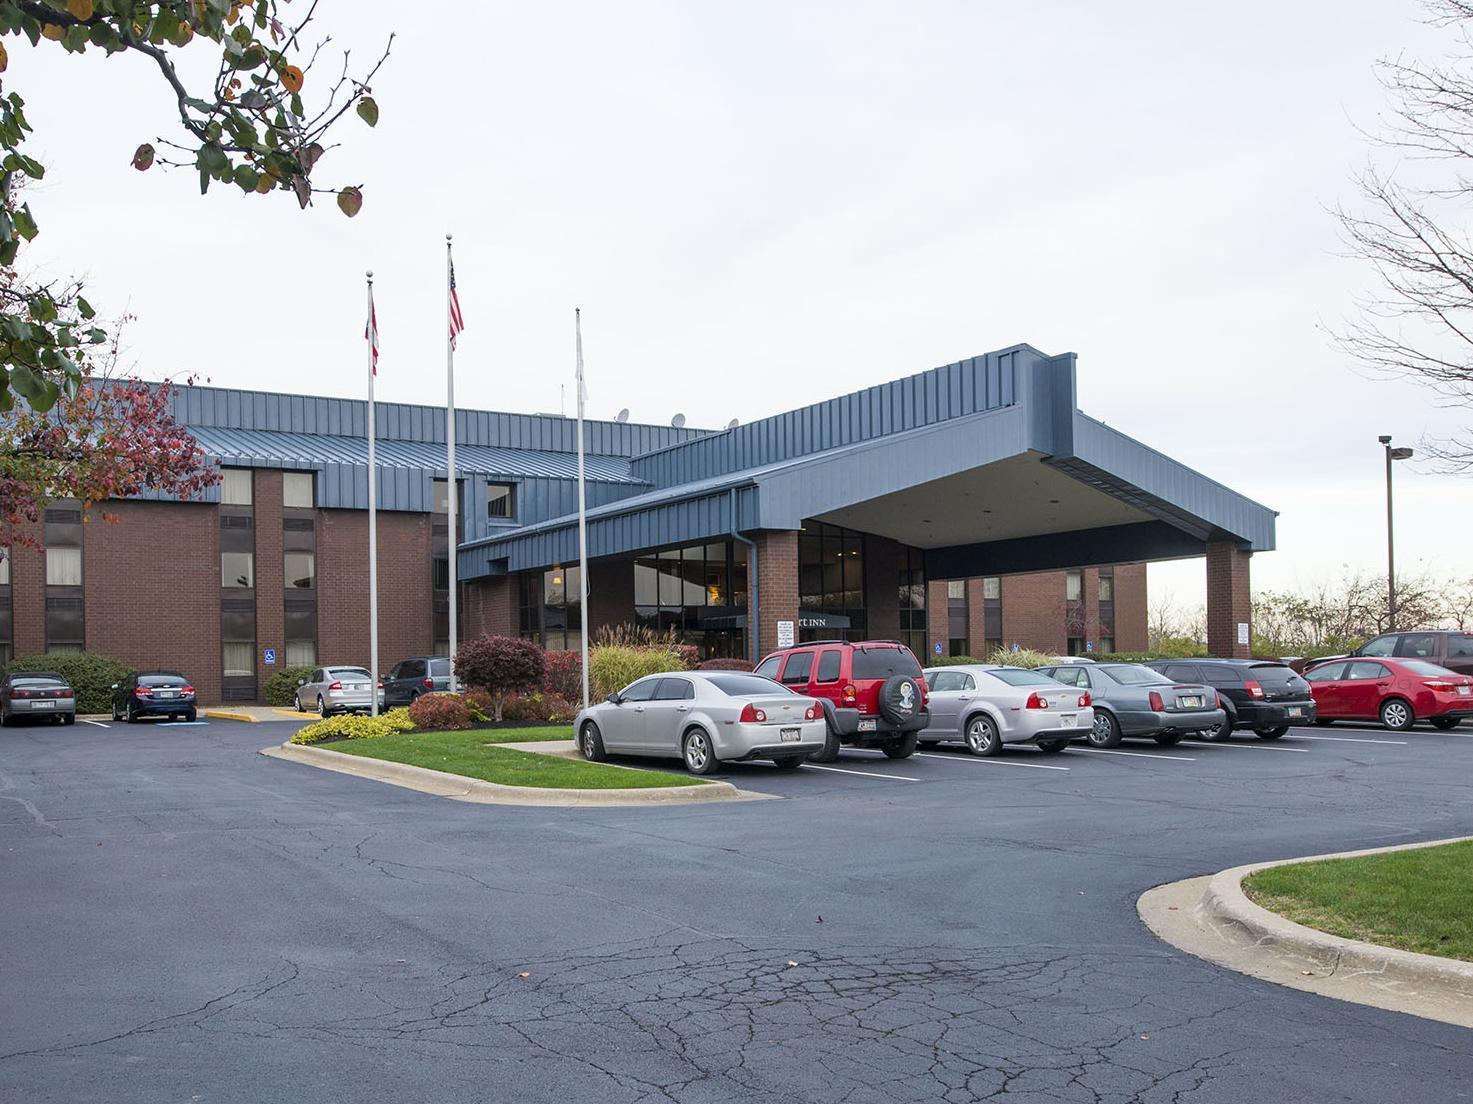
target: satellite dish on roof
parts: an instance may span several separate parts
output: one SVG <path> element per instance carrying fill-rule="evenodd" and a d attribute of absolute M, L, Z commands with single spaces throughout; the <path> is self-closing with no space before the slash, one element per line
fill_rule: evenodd
<path fill-rule="evenodd" d="M 729 422 L 725 428 L 728 430 L 731 430 L 735 428 L 739 425 L 739 420 L 733 417 Z"/>
<path fill-rule="evenodd" d="M 673 428 L 680 429 L 684 427 L 686 423 L 686 416 L 682 413 L 677 413 L 672 418 L 670 423 Z"/>
<path fill-rule="evenodd" d="M 630 412 L 628 408 L 623 408 L 618 413 L 615 419 L 617 423 L 626 423 L 630 416 Z"/>

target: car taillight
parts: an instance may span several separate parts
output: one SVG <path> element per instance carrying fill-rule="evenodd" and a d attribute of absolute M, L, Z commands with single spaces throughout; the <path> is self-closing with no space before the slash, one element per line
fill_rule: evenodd
<path fill-rule="evenodd" d="M 430 677 L 423 678 L 423 686 L 427 689 L 433 689 L 434 685 L 433 679 Z"/>
<path fill-rule="evenodd" d="M 195 692 L 195 688 L 191 685 L 182 686 L 179 691 L 181 695 L 193 695 Z"/>
<path fill-rule="evenodd" d="M 30 697 L 30 692 L 23 689 L 11 689 L 9 696 L 12 700 L 21 699 L 25 699 Z"/>
<path fill-rule="evenodd" d="M 807 708 L 805 712 L 805 719 L 811 721 L 819 719 L 821 715 L 821 708 L 815 705 Z"/>
<path fill-rule="evenodd" d="M 845 701 L 852 704 L 857 698 L 857 690 L 855 686 L 851 684 L 846 684 L 842 689 L 842 695 Z"/>
<path fill-rule="evenodd" d="M 1436 691 L 1442 691 L 1451 690 L 1454 684 L 1450 683 L 1445 680 L 1435 679 L 1424 682 L 1426 686 Z"/>
<path fill-rule="evenodd" d="M 1222 699 L 1220 693 L 1215 692 L 1215 707 L 1219 710 L 1224 708 Z"/>
<path fill-rule="evenodd" d="M 1149 707 L 1154 711 L 1163 711 L 1165 708 L 1162 696 L 1157 691 L 1149 691 L 1148 698 Z"/>
<path fill-rule="evenodd" d="M 1261 684 L 1253 680 L 1244 680 L 1244 687 L 1252 698 L 1264 698 L 1265 694 Z"/>
<path fill-rule="evenodd" d="M 1045 709 L 1049 708 L 1047 699 L 1037 692 L 1032 692 L 1027 700 L 1025 708 L 1032 709 Z"/>
<path fill-rule="evenodd" d="M 381 690 L 384 688 L 384 684 L 382 680 L 377 681 L 377 689 Z"/>
<path fill-rule="evenodd" d="M 1087 691 L 1078 698 L 1078 707 L 1083 708 L 1090 707 L 1092 703 L 1091 697 Z"/>
<path fill-rule="evenodd" d="M 749 703 L 743 709 L 739 718 L 742 723 L 762 723 L 766 721 L 766 715 L 764 711 Z"/>
<path fill-rule="evenodd" d="M 150 696 L 150 690 L 148 687 L 140 686 L 134 690 L 135 696 L 142 698 Z"/>
<path fill-rule="evenodd" d="M 338 691 L 342 690 L 343 686 L 342 682 L 339 680 L 334 680 L 328 687 L 328 691 Z"/>

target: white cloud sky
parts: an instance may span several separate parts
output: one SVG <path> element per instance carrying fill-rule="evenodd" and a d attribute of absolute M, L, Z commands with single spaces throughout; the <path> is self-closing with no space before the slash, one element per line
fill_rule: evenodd
<path fill-rule="evenodd" d="M 349 396 L 363 391 L 363 270 L 374 268 L 382 342 L 381 398 L 443 401 L 443 233 L 453 231 L 466 331 L 458 360 L 457 400 L 465 406 L 554 411 L 572 370 L 572 306 L 583 306 L 592 414 L 662 422 L 679 410 L 696 426 L 750 419 L 1016 342 L 1078 354 L 1081 408 L 1280 512 L 1279 552 L 1255 558 L 1255 582 L 1273 587 L 1384 563 L 1381 432 L 1408 443 L 1461 422 L 1423 389 L 1354 375 L 1323 331 L 1345 316 L 1367 273 L 1342 257 L 1328 207 L 1353 195 L 1348 177 L 1367 155 L 1355 125 L 1371 126 L 1385 102 L 1371 65 L 1379 55 L 1442 49 L 1447 36 L 1419 23 L 1415 0 L 1350 0 L 1332 5 L 1248 3 L 1229 9 L 1175 3 L 994 5 L 976 2 L 466 5 L 409 26 L 402 3 L 325 0 L 320 26 L 364 62 L 392 29 L 400 38 L 374 90 L 383 113 L 376 131 L 349 120 L 318 174 L 323 182 L 364 184 L 365 209 L 350 222 L 328 203 L 303 214 L 285 197 L 199 196 L 193 173 L 130 170 L 133 147 L 168 130 L 171 101 L 142 57 L 72 59 L 15 45 L 4 87 L 23 94 L 51 173 L 30 197 L 44 231 L 26 261 L 52 271 L 87 273 L 92 301 L 106 312 L 136 312 L 129 349 L 145 377 L 198 373 L 216 384 Z M 1404 564 L 1464 575 L 1473 519 L 1469 482 L 1398 468 L 1398 553 Z M 1202 599 L 1201 562 L 1153 567 L 1153 586 L 1187 603 Z"/>

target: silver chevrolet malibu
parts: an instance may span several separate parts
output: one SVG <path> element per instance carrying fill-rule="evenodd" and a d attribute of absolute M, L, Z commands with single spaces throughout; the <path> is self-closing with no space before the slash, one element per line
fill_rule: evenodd
<path fill-rule="evenodd" d="M 587 759 L 601 762 L 609 752 L 681 758 L 692 774 L 713 774 L 723 762 L 768 758 L 780 769 L 794 769 L 825 745 L 826 724 L 820 703 L 767 678 L 743 672 L 693 671 L 646 676 L 580 713 L 574 721 L 580 750 Z"/>

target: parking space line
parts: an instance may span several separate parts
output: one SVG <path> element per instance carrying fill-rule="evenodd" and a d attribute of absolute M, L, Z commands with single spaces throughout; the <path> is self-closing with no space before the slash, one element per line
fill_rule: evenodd
<path fill-rule="evenodd" d="M 106 728 L 111 727 L 105 723 L 87 719 L 83 719 L 83 723 Z"/>
<path fill-rule="evenodd" d="M 1408 741 L 1389 740 L 1372 738 L 1357 738 L 1325 736 L 1302 734 L 1291 737 L 1291 739 L 1318 740 L 1337 742 L 1347 742 L 1381 744 L 1407 746 Z"/>
<path fill-rule="evenodd" d="M 1131 756 L 1152 759 L 1166 759 L 1192 762 L 1196 761 L 1194 757 L 1166 754 L 1159 754 L 1096 748 L 1072 748 L 1070 753 L 1077 752 Z"/>
<path fill-rule="evenodd" d="M 968 757 L 942 755 L 935 753 L 916 753 L 918 757 L 936 758 L 959 763 L 985 764 L 1020 767 L 1032 769 L 1044 769 L 1060 771 L 1069 771 L 1070 767 L 1028 763 L 985 757 L 966 756 Z"/>
<path fill-rule="evenodd" d="M 1189 742 L 1197 746 L 1206 747 L 1234 749 L 1239 750 L 1264 750 L 1280 752 L 1301 753 L 1308 753 L 1308 749 L 1303 749 L 1274 746 L 1263 743 L 1254 744 L 1240 743 L 1236 744 L 1217 741 L 1203 741 L 1193 740 Z"/>
<path fill-rule="evenodd" d="M 913 782 L 918 782 L 922 780 L 913 777 L 854 770 L 809 763 L 804 763 L 801 769 L 814 769 L 887 780 L 893 780 Z"/>

